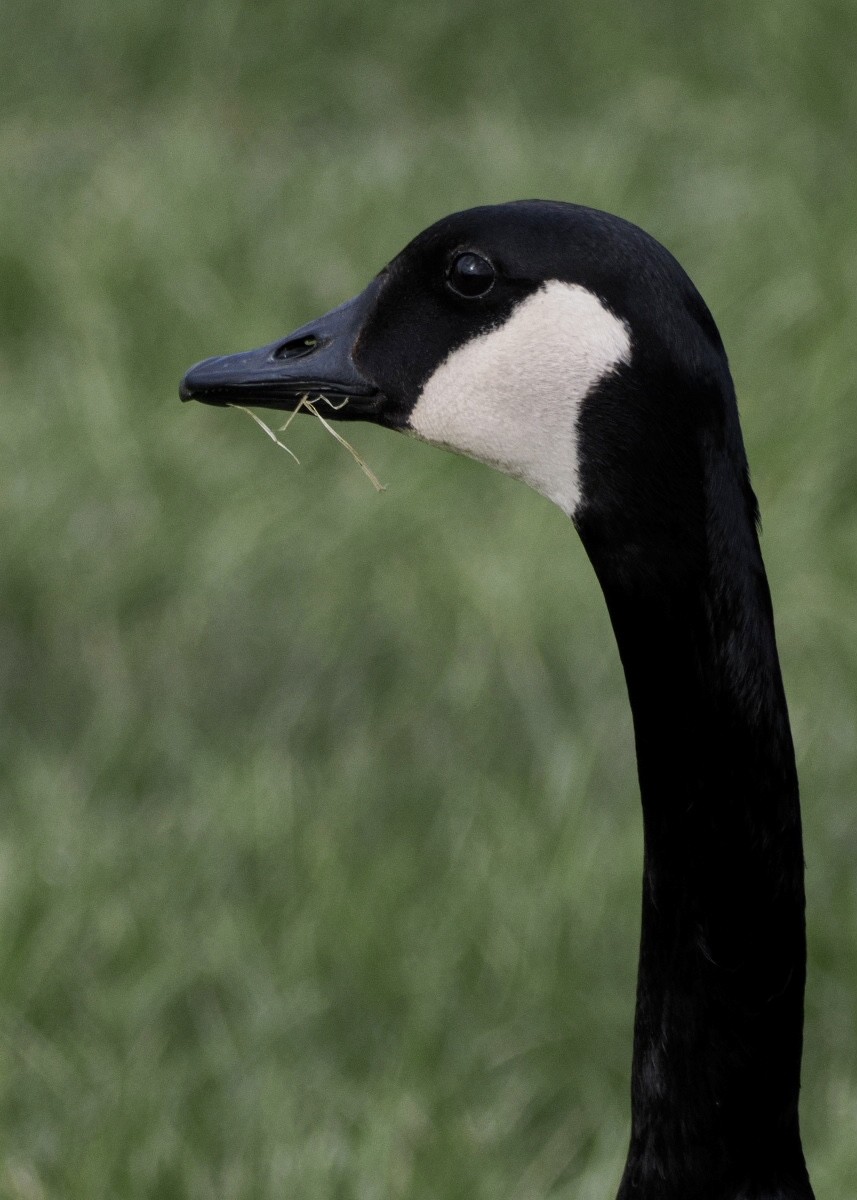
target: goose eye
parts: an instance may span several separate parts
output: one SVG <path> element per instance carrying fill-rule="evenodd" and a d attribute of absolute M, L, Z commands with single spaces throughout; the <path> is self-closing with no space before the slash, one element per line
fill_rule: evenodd
<path fill-rule="evenodd" d="M 491 289 L 495 280 L 495 269 L 489 260 L 478 254 L 467 252 L 458 255 L 453 261 L 449 269 L 447 280 L 448 286 L 459 295 L 469 298 L 483 296 Z"/>

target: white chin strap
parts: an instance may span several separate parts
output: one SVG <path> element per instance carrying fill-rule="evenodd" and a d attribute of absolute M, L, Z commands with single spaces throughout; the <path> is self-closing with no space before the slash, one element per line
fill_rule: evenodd
<path fill-rule="evenodd" d="M 479 460 L 530 485 L 572 516 L 580 501 L 577 437 L 577 418 L 584 398 L 598 383 L 631 358 L 631 342 L 628 327 L 583 286 L 553 280 L 521 302 L 504 324 L 477 336 L 450 354 L 427 381 L 410 416 L 411 428 L 421 439 Z"/>

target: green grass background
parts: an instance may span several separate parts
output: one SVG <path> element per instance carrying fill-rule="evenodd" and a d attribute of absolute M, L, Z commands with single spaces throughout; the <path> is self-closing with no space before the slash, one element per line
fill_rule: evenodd
<path fill-rule="evenodd" d="M 806 1147 L 820 1200 L 857 1197 L 857 440 L 855 436 L 857 7 L 848 0 L 586 2 L 322 3 L 12 0 L 0 44 L 0 793 L 0 1196 L 5 1200 L 250 1197 L 362 1200 L 604 1200 L 617 1186 L 625 1149 L 642 841 L 629 716 L 613 636 L 592 573 L 566 518 L 527 490 L 476 465 L 366 427 L 352 438 L 389 489 L 380 497 L 320 427 L 303 418 L 292 428 L 299 469 L 238 414 L 178 405 L 176 381 L 195 359 L 268 341 L 350 296 L 423 225 L 458 207 L 525 196 L 560 197 L 610 209 L 645 226 L 677 253 L 711 305 L 730 351 L 758 495 L 804 793 L 810 948 L 803 1105 Z"/>

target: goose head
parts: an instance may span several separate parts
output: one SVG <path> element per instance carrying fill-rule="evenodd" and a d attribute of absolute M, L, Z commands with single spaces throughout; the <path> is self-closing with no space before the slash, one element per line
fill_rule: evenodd
<path fill-rule="evenodd" d="M 252 351 L 207 359 L 190 369 L 181 384 L 181 397 L 218 405 L 234 403 L 291 411 L 303 396 L 327 395 L 338 406 L 325 414 L 330 419 L 371 421 L 482 461 L 529 484 L 590 532 L 590 543 L 604 540 L 627 557 L 646 535 L 699 525 L 702 443 L 707 439 L 731 446 L 740 472 L 743 458 L 730 377 L 720 337 L 703 300 L 677 261 L 653 238 L 625 220 L 588 208 L 560 202 L 521 201 L 452 213 L 418 235 L 356 297 L 283 338 Z"/>

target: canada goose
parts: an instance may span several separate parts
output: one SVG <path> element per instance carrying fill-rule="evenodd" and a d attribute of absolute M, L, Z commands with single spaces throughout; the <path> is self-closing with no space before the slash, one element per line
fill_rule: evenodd
<path fill-rule="evenodd" d="M 770 602 L 732 381 L 718 329 L 698 292 L 671 254 L 638 227 L 607 214 L 568 203 L 524 201 L 454 213 L 419 234 L 355 299 L 260 350 L 205 360 L 190 370 L 181 384 L 181 398 L 293 410 L 305 393 L 349 399 L 329 418 L 372 421 L 483 461 L 525 481 L 557 504 L 573 520 L 600 581 L 620 650 L 634 722 L 645 839 L 641 941 L 632 1067 L 632 1129 L 619 1200 L 808 1200 L 813 1196 L 801 1147 L 798 1113 L 805 963 L 803 862 L 798 786 Z"/>

